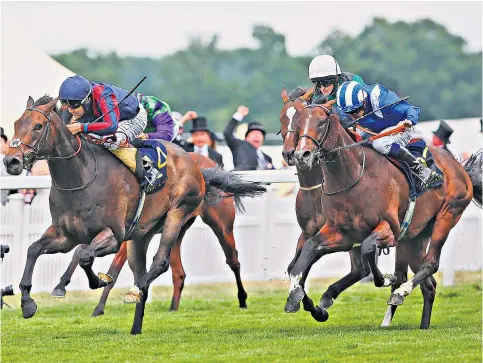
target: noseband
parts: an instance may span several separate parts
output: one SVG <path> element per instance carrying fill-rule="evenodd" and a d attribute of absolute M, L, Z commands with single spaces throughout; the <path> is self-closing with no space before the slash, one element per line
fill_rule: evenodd
<path fill-rule="evenodd" d="M 75 135 L 79 143 L 79 147 L 77 151 L 71 155 L 67 156 L 51 156 L 55 148 L 54 142 L 51 144 L 48 140 L 49 134 L 52 126 L 59 132 L 62 137 L 64 136 L 57 127 L 53 124 L 51 119 L 48 114 L 41 110 L 34 107 L 30 107 L 25 110 L 40 112 L 47 120 L 47 124 L 38 142 L 34 146 L 27 144 L 23 142 L 18 138 L 13 139 L 10 143 L 10 148 L 16 148 L 23 154 L 23 159 L 24 169 L 30 170 L 37 159 L 38 160 L 63 159 L 67 159 L 71 158 L 79 153 L 81 149 L 82 143 L 79 136 Z M 43 148 L 46 143 L 51 147 L 51 154 L 43 156 L 38 156 L 38 152 Z M 20 147 L 21 144 L 32 150 L 26 153 L 20 148 Z"/>
<path fill-rule="evenodd" d="M 329 130 L 329 126 L 327 126 L 326 130 L 323 136 L 320 140 L 320 141 L 315 139 L 315 138 L 307 134 L 303 134 L 299 136 L 299 140 L 303 138 L 307 138 L 309 139 L 316 145 L 317 149 L 315 153 L 315 155 L 318 161 L 325 162 L 332 162 L 332 161 L 324 159 L 322 156 L 323 152 L 322 150 L 322 146 L 324 142 L 328 135 Z M 322 105 L 306 105 L 301 111 L 301 112 L 307 108 L 311 108 L 318 107 L 322 108 L 326 113 L 328 117 L 320 121 L 327 121 L 329 116 L 331 115 L 331 111 L 329 109 Z"/>

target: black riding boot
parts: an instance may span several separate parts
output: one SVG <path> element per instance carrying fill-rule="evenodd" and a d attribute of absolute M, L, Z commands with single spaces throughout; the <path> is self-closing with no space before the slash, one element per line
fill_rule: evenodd
<path fill-rule="evenodd" d="M 433 171 L 429 168 L 422 164 L 417 158 L 412 155 L 410 151 L 405 148 L 401 146 L 397 156 L 395 157 L 399 160 L 407 163 L 414 174 L 421 180 L 423 184 L 427 187 L 438 181 L 443 180 L 443 177 L 439 174 Z"/>

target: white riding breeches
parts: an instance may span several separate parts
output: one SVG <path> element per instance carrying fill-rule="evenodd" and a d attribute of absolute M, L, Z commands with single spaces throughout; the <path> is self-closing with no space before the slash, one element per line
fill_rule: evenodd
<path fill-rule="evenodd" d="M 404 131 L 396 134 L 382 137 L 371 142 L 374 149 L 383 154 L 388 155 L 390 151 L 392 143 L 394 143 L 404 147 L 408 144 L 412 137 L 413 132 L 415 127 L 410 127 Z M 389 131 L 397 127 L 398 126 L 394 126 L 385 129 L 381 131 L 381 133 Z"/>

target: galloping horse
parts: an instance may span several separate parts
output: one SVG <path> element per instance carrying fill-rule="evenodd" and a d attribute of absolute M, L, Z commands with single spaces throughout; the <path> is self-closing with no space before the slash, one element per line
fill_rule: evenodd
<path fill-rule="evenodd" d="M 199 209 L 199 215 L 205 224 L 209 226 L 217 237 L 226 257 L 226 262 L 234 273 L 238 290 L 239 308 L 246 308 L 247 294 L 243 286 L 240 274 L 240 263 L 238 258 L 233 231 L 235 216 L 235 207 L 233 198 L 229 197 L 219 203 L 213 205 L 206 203 L 202 203 Z M 189 220 L 183 227 L 171 251 L 170 260 L 174 289 L 170 308 L 170 312 L 178 310 L 181 294 L 183 289 L 186 276 L 181 259 L 181 242 L 187 230 L 191 227 L 197 216 L 193 214 L 193 218 Z M 113 279 L 113 283 L 105 287 L 99 302 L 92 315 L 95 316 L 103 315 L 106 302 L 110 291 L 114 286 L 115 282 L 127 259 L 127 244 L 132 242 L 132 240 L 122 244 L 109 269 L 108 273 Z M 88 245 L 79 245 L 76 250 L 69 266 L 52 293 L 53 297 L 65 297 L 66 291 L 66 287 L 69 283 L 73 273 L 79 262 L 80 253 Z M 195 153 L 188 153 L 197 163 L 200 168 L 211 168 L 216 167 L 216 163 L 210 159 L 202 155 Z"/>
<path fill-rule="evenodd" d="M 31 167 L 37 158 L 47 158 L 52 179 L 52 184 L 49 201 L 52 218 L 52 224 L 42 236 L 29 247 L 25 269 L 19 286 L 22 294 L 21 305 L 24 318 L 31 318 L 38 308 L 30 295 L 34 265 L 40 254 L 66 253 L 82 243 L 90 245 L 80 253 L 80 265 L 85 270 L 91 288 L 104 287 L 107 283 L 93 273 L 92 266 L 94 258 L 118 252 L 135 215 L 141 194 L 139 182 L 133 173 L 106 149 L 101 146 L 92 144 L 82 137 L 72 135 L 53 110 L 58 100 L 44 97 L 36 102 L 29 96 L 26 110 L 15 123 L 15 134 L 4 161 L 8 174 L 19 175 L 25 167 Z M 164 188 L 146 197 L 144 208 L 139 220 L 130 237 L 133 242 L 126 247 L 129 265 L 134 274 L 135 285 L 128 293 L 124 301 L 137 303 L 131 334 L 141 334 L 145 303 L 150 283 L 168 269 L 170 252 L 178 237 L 183 226 L 196 215 L 203 200 L 218 196 L 221 201 L 220 191 L 236 197 L 261 195 L 266 189 L 257 184 L 243 181 L 235 175 L 217 168 L 200 170 L 197 164 L 186 152 L 176 145 L 166 142 L 168 179 Z M 146 252 L 148 244 L 154 235 L 162 231 L 161 242 L 150 269 L 146 272 Z"/>
<path fill-rule="evenodd" d="M 388 301 L 389 307 L 385 322 L 390 322 L 396 306 L 402 304 L 405 298 L 419 283 L 425 297 L 434 300 L 436 284 L 432 276 L 438 269 L 441 250 L 448 235 L 473 197 L 481 203 L 481 186 L 473 196 L 473 185 L 477 186 L 479 180 L 476 176 L 481 172 L 481 164 L 467 163 L 464 167 L 448 153 L 441 149 L 430 147 L 436 164 L 444 172 L 444 184 L 428 190 L 418 198 L 412 221 L 406 235 L 396 244 L 401 230 L 400 224 L 408 207 L 409 187 L 404 175 L 385 156 L 368 147 L 348 147 L 355 142 L 342 127 L 336 115 L 331 115 L 327 107 L 317 106 L 306 106 L 300 111 L 294 137 L 297 142 L 294 156 L 298 169 L 320 168 L 324 176 L 321 199 L 326 222 L 317 234 L 306 242 L 290 274 L 291 282 L 288 303 L 297 304 L 307 295 L 299 282 L 312 263 L 325 254 L 350 250 L 355 242 L 367 242 L 383 246 L 399 245 L 403 248 L 421 251 L 423 246 L 431 239 L 429 247 L 420 264 L 414 263 L 409 267 L 417 269 L 415 275 L 411 280 L 404 282 L 404 265 L 406 270 L 409 261 L 399 257 L 396 250 L 396 286 Z M 433 300 L 424 306 L 421 328 L 429 328 Z M 317 321 L 324 321 L 329 317 L 323 306 L 319 306 Z"/>
<path fill-rule="evenodd" d="M 321 201 L 321 188 L 323 177 L 320 167 L 315 167 L 310 169 L 303 169 L 297 168 L 297 174 L 299 179 L 300 187 L 296 197 L 296 211 L 297 219 L 302 231 L 298 240 L 295 255 L 287 270 L 289 275 L 302 250 L 304 244 L 307 240 L 316 235 L 325 223 L 324 212 Z M 362 256 L 361 246 L 356 246 L 349 251 L 351 262 L 351 269 L 350 273 L 330 286 L 321 299 L 321 306 L 327 308 L 331 306 L 340 293 L 365 277 L 373 270 L 374 283 L 377 287 L 388 286 L 396 279 L 392 276 L 383 276 L 377 267 L 374 254 L 367 256 Z M 289 94 L 286 88 L 282 88 L 281 97 L 284 105 L 280 113 L 281 131 L 283 142 L 283 150 L 282 154 L 286 162 L 290 165 L 294 165 L 294 144 L 298 143 L 294 139 L 297 120 L 300 112 L 307 104 L 308 98 L 312 95 L 312 91 L 298 87 Z M 285 305 L 285 310 L 290 313 L 299 310 L 299 303 Z M 303 288 L 309 269 L 306 269 L 299 283 Z M 312 303 L 306 299 L 304 306 L 305 310 L 313 311 Z"/>

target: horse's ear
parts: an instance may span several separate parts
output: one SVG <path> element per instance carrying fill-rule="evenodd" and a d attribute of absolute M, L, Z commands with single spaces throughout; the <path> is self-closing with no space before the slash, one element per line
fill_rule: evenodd
<path fill-rule="evenodd" d="M 281 93 L 281 97 L 284 104 L 287 103 L 287 102 L 289 98 L 287 89 L 284 87 L 283 86 Z"/>
<path fill-rule="evenodd" d="M 308 101 L 313 94 L 314 92 L 314 88 L 312 88 L 308 90 L 302 97 L 302 98 L 304 101 Z"/>
<path fill-rule="evenodd" d="M 25 107 L 29 108 L 32 108 L 34 105 L 34 100 L 30 95 L 27 102 L 27 106 Z"/>
<path fill-rule="evenodd" d="M 59 98 L 55 98 L 47 104 L 46 105 L 47 110 L 52 111 L 55 107 L 57 103 L 58 99 Z"/>

